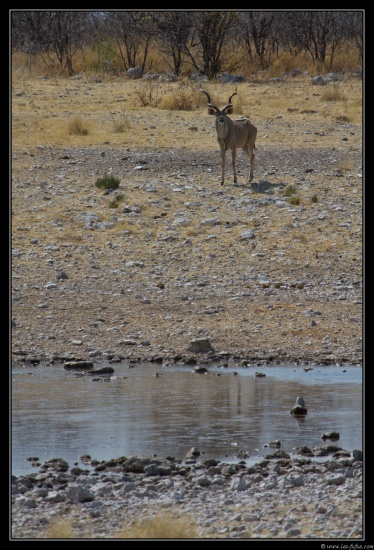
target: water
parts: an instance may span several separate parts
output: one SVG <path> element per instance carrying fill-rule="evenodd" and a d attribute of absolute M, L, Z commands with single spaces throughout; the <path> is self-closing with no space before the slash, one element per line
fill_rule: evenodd
<path fill-rule="evenodd" d="M 202 452 L 201 458 L 215 458 L 227 462 L 238 459 L 235 454 L 242 449 L 248 454 L 247 464 L 252 464 L 274 451 L 263 446 L 274 440 L 281 440 L 281 449 L 292 455 L 297 447 L 307 446 L 311 448 L 329 443 L 320 439 L 323 433 L 331 431 L 340 432 L 340 440 L 336 444 L 350 452 L 355 448 L 362 449 L 362 368 L 355 366 L 310 366 L 314 369 L 306 373 L 302 366 L 228 367 L 208 366 L 208 374 L 196 374 L 190 366 L 163 366 L 146 363 L 132 368 L 126 363 L 112 364 L 115 372 L 108 381 L 93 381 L 91 376 L 76 376 L 76 371 L 66 370 L 62 365 L 12 366 L 12 473 L 18 475 L 36 471 L 28 457 L 38 457 L 40 463 L 55 457 L 66 458 L 71 468 L 75 462 L 84 467 L 79 458 L 86 453 L 98 461 L 123 456 L 156 454 L 160 457 L 172 456 L 183 459 L 193 445 Z M 289 413 L 298 395 L 304 398 L 308 413 L 304 419 L 297 419 Z M 253 375 L 256 370 L 266 373 L 266 377 L 256 379 Z M 154 377 L 156 370 L 162 376 Z"/>

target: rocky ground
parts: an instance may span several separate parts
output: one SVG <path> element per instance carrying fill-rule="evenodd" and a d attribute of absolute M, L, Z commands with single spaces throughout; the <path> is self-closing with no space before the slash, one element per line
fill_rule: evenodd
<path fill-rule="evenodd" d="M 262 150 L 257 153 L 256 186 L 242 183 L 220 186 L 216 179 L 219 169 L 210 153 L 130 151 L 126 154 L 102 148 L 63 149 L 40 147 L 30 154 L 27 150 L 13 150 L 14 178 L 12 193 L 12 350 L 15 358 L 106 358 L 114 356 L 147 359 L 158 356 L 168 359 L 185 354 L 191 340 L 198 337 L 209 338 L 215 351 L 239 358 L 250 359 L 361 363 L 362 359 L 362 209 L 360 152 L 349 153 L 353 168 L 346 173 L 335 167 L 348 158 L 345 149 L 314 148 L 290 151 Z M 115 166 L 122 179 L 119 190 L 109 195 L 95 188 L 95 182 L 102 172 Z M 283 191 L 292 184 L 301 204 L 291 205 Z M 118 193 L 124 197 L 118 208 L 110 208 L 110 202 Z"/>
<path fill-rule="evenodd" d="M 62 459 L 47 461 L 38 473 L 12 478 L 12 540 L 45 538 L 108 539 L 134 538 L 217 539 L 310 539 L 332 541 L 363 538 L 364 530 L 362 519 L 362 453 L 354 451 L 352 456 L 333 445 L 324 445 L 323 454 L 334 454 L 324 462 L 314 462 L 304 457 L 292 459 L 280 450 L 252 467 L 246 467 L 244 463 L 231 464 L 219 463 L 213 459 L 200 461 L 194 448 L 184 462 L 171 458 L 163 459 L 148 457 L 125 457 L 97 464 L 94 471 L 70 466 Z"/>

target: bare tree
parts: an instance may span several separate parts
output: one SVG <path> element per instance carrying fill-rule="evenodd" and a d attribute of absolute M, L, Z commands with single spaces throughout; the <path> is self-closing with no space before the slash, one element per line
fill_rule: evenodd
<path fill-rule="evenodd" d="M 16 11 L 12 13 L 12 34 L 13 38 L 21 48 L 29 53 L 39 53 L 45 63 L 48 67 L 55 68 L 56 62 L 62 69 L 67 71 L 70 76 L 74 74 L 73 59 L 78 50 L 83 47 L 88 27 L 88 13 L 77 11 L 26 11 Z"/>
<path fill-rule="evenodd" d="M 188 41 L 193 23 L 193 14 L 189 12 L 177 12 L 160 12 L 155 15 L 155 30 L 154 34 L 155 42 L 162 55 L 164 55 L 166 63 L 170 65 L 175 75 L 180 75 L 183 65 L 183 59 L 187 46 Z"/>
<path fill-rule="evenodd" d="M 288 27 L 292 42 L 301 49 L 309 52 L 318 70 L 325 68 L 327 63 L 327 58 L 329 58 L 329 66 L 332 66 L 334 55 L 344 39 L 343 27 L 342 23 L 344 12 L 340 11 L 301 11 L 299 12 L 289 12 L 285 14 L 288 22 Z"/>
<path fill-rule="evenodd" d="M 246 11 L 239 14 L 238 34 L 241 41 L 244 45 L 246 51 L 251 62 L 258 63 L 261 69 L 267 69 L 270 65 L 270 57 L 275 48 L 276 38 L 274 31 L 277 20 L 277 16 L 276 12 Z"/>
<path fill-rule="evenodd" d="M 237 12 L 194 12 L 194 25 L 191 40 L 186 53 L 196 69 L 205 75 L 209 78 L 213 78 L 223 69 L 224 65 L 227 61 L 224 57 L 224 47 L 233 37 L 232 31 L 234 30 L 237 19 Z"/>
<path fill-rule="evenodd" d="M 114 36 L 119 52 L 113 52 L 120 57 L 126 70 L 136 66 L 141 66 L 143 72 L 146 65 L 153 33 L 153 22 L 152 14 L 148 12 L 138 11 L 122 11 L 120 12 L 108 12 L 105 14 L 106 18 L 107 30 Z"/>
<path fill-rule="evenodd" d="M 348 11 L 350 12 L 345 12 L 343 20 L 343 31 L 347 39 L 353 42 L 356 47 L 361 65 L 363 62 L 363 11 Z"/>
<path fill-rule="evenodd" d="M 94 11 L 58 10 L 54 11 L 34 10 L 12 10 L 11 15 L 11 29 L 12 49 L 18 49 L 32 55 L 40 55 L 48 67 L 61 69 L 73 75 L 76 52 L 84 47 L 97 46 L 99 54 L 99 62 L 106 61 L 108 67 L 121 65 L 127 70 L 132 67 L 141 66 L 142 70 L 150 69 L 151 49 L 156 46 L 165 64 L 171 68 L 176 75 L 181 75 L 188 64 L 209 78 L 213 78 L 223 71 L 234 71 L 244 56 L 264 70 L 268 68 L 279 47 L 286 48 L 295 55 L 307 51 L 319 71 L 332 66 L 334 57 L 341 47 L 348 43 L 356 47 L 361 64 L 363 60 L 363 10 L 256 11 Z"/>

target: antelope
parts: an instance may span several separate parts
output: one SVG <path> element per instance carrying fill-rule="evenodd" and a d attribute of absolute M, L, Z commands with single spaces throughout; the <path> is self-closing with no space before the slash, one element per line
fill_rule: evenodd
<path fill-rule="evenodd" d="M 235 91 L 230 97 L 227 105 L 221 110 L 211 103 L 209 94 L 200 87 L 200 91 L 206 95 L 208 99 L 208 114 L 216 117 L 215 123 L 217 135 L 217 140 L 221 150 L 221 161 L 222 169 L 221 186 L 225 181 L 226 150 L 231 149 L 232 155 L 232 161 L 234 176 L 234 183 L 237 183 L 236 164 L 235 166 L 236 156 L 236 149 L 241 148 L 250 159 L 250 164 L 249 183 L 253 178 L 254 154 L 256 135 L 257 137 L 257 128 L 247 119 L 233 120 L 226 115 L 233 113 L 234 108 L 231 102 L 233 96 L 238 95 Z"/>

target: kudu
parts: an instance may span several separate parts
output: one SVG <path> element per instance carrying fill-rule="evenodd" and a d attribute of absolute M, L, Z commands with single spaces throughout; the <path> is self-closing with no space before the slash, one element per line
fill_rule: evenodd
<path fill-rule="evenodd" d="M 253 178 L 254 154 L 256 135 L 257 137 L 257 128 L 247 119 L 232 120 L 227 115 L 233 113 L 234 108 L 231 102 L 233 96 L 237 95 L 237 92 L 233 93 L 230 97 L 227 105 L 221 110 L 211 103 L 209 94 L 200 87 L 200 91 L 206 95 L 208 99 L 208 114 L 216 117 L 215 123 L 217 135 L 217 140 L 220 146 L 221 152 L 222 175 L 221 184 L 224 185 L 225 176 L 226 150 L 231 149 L 232 155 L 232 161 L 234 176 L 234 183 L 237 183 L 236 164 L 236 149 L 241 148 L 250 159 L 250 166 L 249 183 Z"/>

